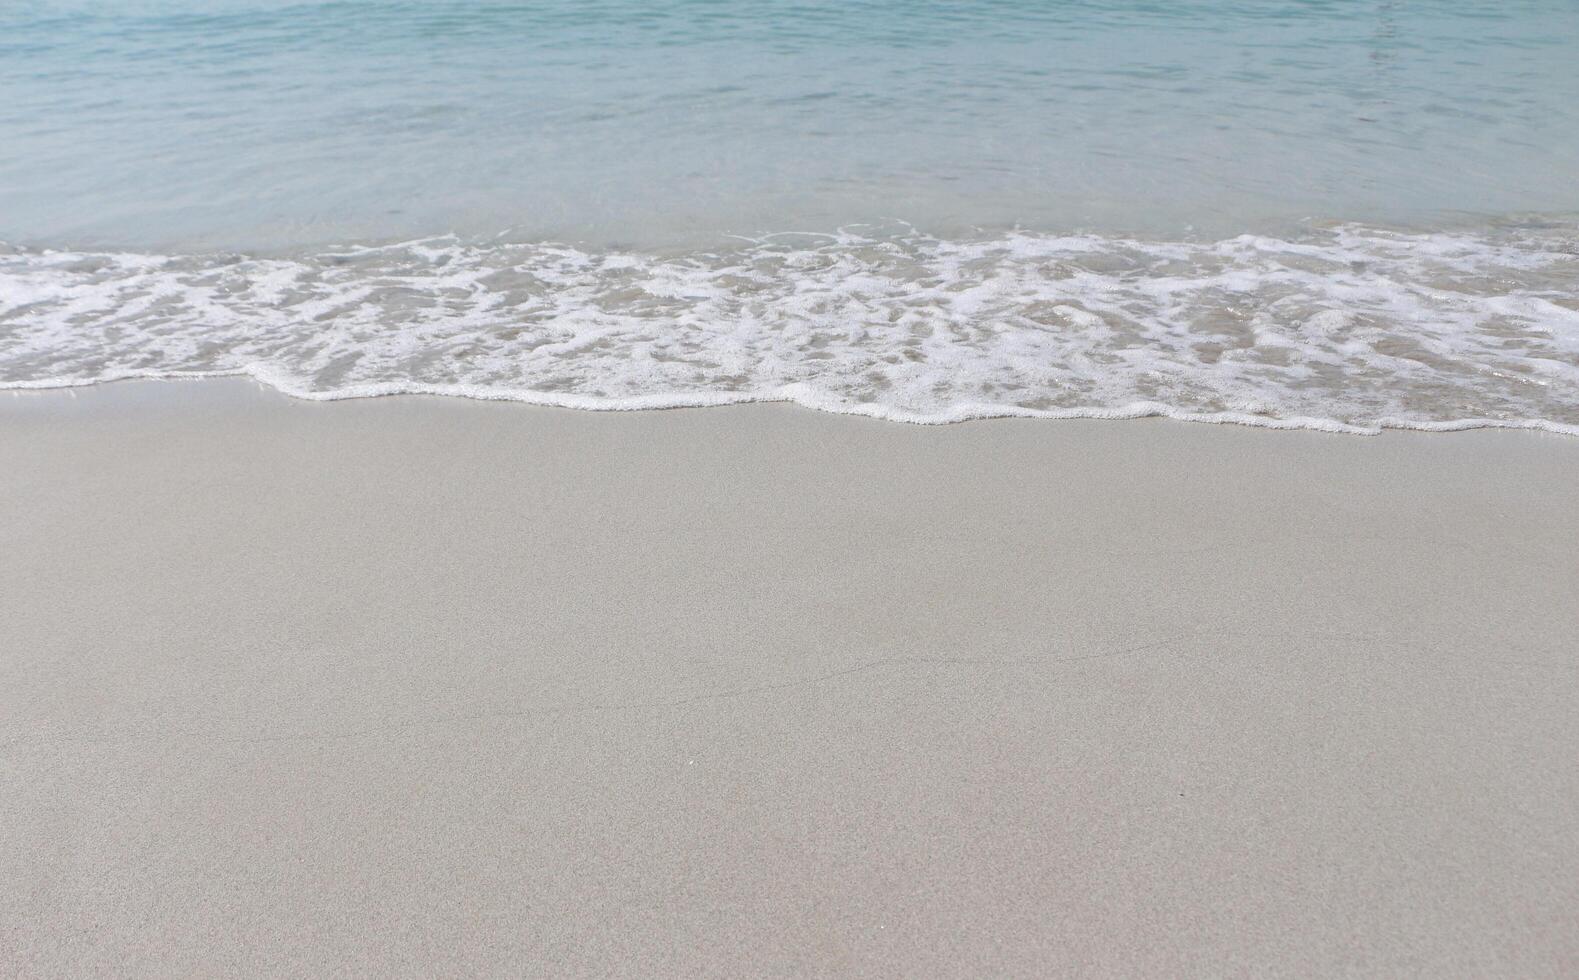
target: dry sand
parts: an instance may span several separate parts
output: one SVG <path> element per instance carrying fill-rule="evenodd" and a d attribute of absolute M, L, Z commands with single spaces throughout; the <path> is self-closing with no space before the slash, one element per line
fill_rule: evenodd
<path fill-rule="evenodd" d="M 6 976 L 1001 974 L 1575 976 L 1579 961 L 1579 440 L 1514 431 L 1346 437 L 1160 422 L 995 422 L 926 429 L 770 406 L 638 414 L 595 414 L 417 397 L 311 405 L 230 380 L 0 396 L 0 968 Z"/>

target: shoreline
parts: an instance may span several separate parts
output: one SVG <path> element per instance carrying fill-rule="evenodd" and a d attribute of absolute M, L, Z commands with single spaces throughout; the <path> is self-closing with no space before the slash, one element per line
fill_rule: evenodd
<path fill-rule="evenodd" d="M 1564 227 L 1488 230 L 1483 236 L 1408 235 L 1343 224 L 1291 241 L 1247 235 L 1202 245 L 1018 232 L 975 240 L 833 236 L 742 241 L 734 251 L 592 252 L 551 244 L 470 246 L 447 238 L 273 260 L 251 257 L 64 253 L 0 256 L 0 328 L 13 340 L 0 355 L 0 391 L 139 378 L 250 377 L 298 398 L 330 400 L 391 394 L 432 394 L 596 410 L 630 410 L 786 401 L 819 410 L 927 425 L 996 417 L 1115 419 L 1145 417 L 1372 434 L 1384 429 L 1532 428 L 1579 436 L 1579 317 L 1572 286 L 1579 264 Z"/>
<path fill-rule="evenodd" d="M 1578 658 L 1579 443 L 1537 432 L 1385 433 L 1373 439 L 1153 421 L 901 426 L 771 403 L 692 411 L 604 413 L 416 396 L 319 403 L 230 380 L 118 383 L 0 398 L 0 675 L 0 961 L 16 976 L 98 973 L 1018 974 L 1433 973 L 1562 976 L 1579 964 Z"/>
<path fill-rule="evenodd" d="M 635 413 L 773 405 L 884 422 L 927 427 L 1007 420 L 1052 422 L 1067 421 L 1123 422 L 1153 419 L 1184 423 L 1231 426 L 1278 431 L 1302 431 L 1341 435 L 1378 436 L 1390 431 L 1440 434 L 1481 430 L 1531 431 L 1579 438 L 1579 425 L 1545 419 L 1510 420 L 1474 417 L 1441 421 L 1382 418 L 1369 427 L 1333 419 L 1306 417 L 1287 418 L 1238 412 L 1196 413 L 1160 403 L 1138 403 L 1115 408 L 1084 407 L 1065 410 L 1038 410 L 1009 405 L 961 405 L 942 418 L 901 412 L 875 403 L 848 403 L 824 396 L 801 385 L 788 385 L 776 392 L 659 394 L 644 398 L 612 399 L 519 389 L 500 389 L 466 385 L 425 385 L 403 382 L 377 383 L 324 392 L 295 385 L 280 373 L 251 368 L 229 371 L 131 373 L 110 378 L 0 383 L 0 392 L 24 393 L 66 391 L 129 383 L 183 383 L 196 381 L 245 380 L 294 400 L 323 403 L 386 398 L 433 398 L 505 403 L 540 409 L 601 413 Z"/>

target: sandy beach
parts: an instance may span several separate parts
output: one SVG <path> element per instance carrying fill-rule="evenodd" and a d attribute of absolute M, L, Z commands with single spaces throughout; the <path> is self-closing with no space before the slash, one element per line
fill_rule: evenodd
<path fill-rule="evenodd" d="M 589 413 L 427 397 L 303 403 L 239 380 L 119 384 L 0 397 L 0 971 L 8 976 L 699 975 L 1574 976 L 1579 954 L 1579 439 L 1520 431 L 1340 436 L 1168 422 L 999 421 L 924 428 L 767 405 L 663 412 Z"/>

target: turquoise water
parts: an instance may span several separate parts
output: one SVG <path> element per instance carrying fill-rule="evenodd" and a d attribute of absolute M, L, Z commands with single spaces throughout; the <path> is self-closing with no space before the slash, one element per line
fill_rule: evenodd
<path fill-rule="evenodd" d="M 1371 431 L 1386 425 L 1534 424 L 1568 431 L 1579 423 L 1579 4 L 1568 1 L 1204 0 L 1086 2 L 870 0 L 544 0 L 528 3 L 11 0 L 0 6 L 0 243 L 0 387 L 65 385 L 128 377 L 244 372 L 308 398 L 425 390 L 597 408 L 786 398 L 825 408 L 928 422 L 995 414 L 1172 415 Z"/>
<path fill-rule="evenodd" d="M 821 0 L 540 0 L 536 3 L 234 0 L 92 3 L 9 1 L 0 10 L 0 239 L 25 243 L 256 247 L 451 233 L 650 244 L 730 233 L 827 230 L 849 222 L 900 219 L 944 235 L 977 226 L 1172 234 L 1238 234 L 1301 218 L 1418 222 L 1448 214 L 1579 210 L 1579 5 L 1565 0 L 1327 0 L 1151 0 L 1144 2 Z"/>

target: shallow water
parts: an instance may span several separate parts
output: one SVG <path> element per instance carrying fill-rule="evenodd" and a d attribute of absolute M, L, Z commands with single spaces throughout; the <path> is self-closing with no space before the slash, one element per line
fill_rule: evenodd
<path fill-rule="evenodd" d="M 1447 213 L 1579 209 L 1579 6 L 1560 0 L 1476 2 L 1193 0 L 903 2 L 899 0 L 555 0 L 528 2 L 174 0 L 92 4 L 15 0 L 0 8 L 1 239 L 35 244 L 266 247 L 453 233 L 649 244 L 726 232 L 828 231 L 850 222 L 900 218 L 935 234 L 1014 224 L 1044 230 L 1234 234 L 1304 217 L 1394 222 Z"/>
<path fill-rule="evenodd" d="M 422 390 L 598 407 L 709 403 L 767 396 L 921 422 L 996 414 L 1170 414 L 1370 430 L 1380 425 L 1579 424 L 1579 271 L 1579 6 L 1564 2 L 1007 2 L 689 0 L 507 3 L 148 1 L 109 5 L 25 0 L 0 7 L 0 240 L 0 387 L 196 372 L 248 372 L 304 396 Z"/>

